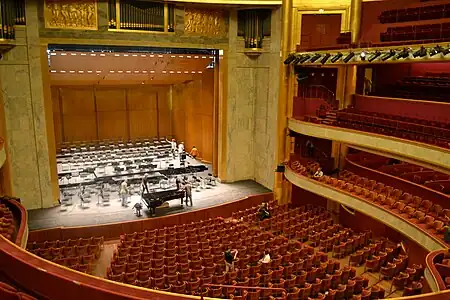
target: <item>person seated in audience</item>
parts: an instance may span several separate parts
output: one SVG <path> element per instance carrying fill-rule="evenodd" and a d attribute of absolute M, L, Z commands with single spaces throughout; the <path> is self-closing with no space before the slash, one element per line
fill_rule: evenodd
<path fill-rule="evenodd" d="M 314 157 L 315 155 L 315 147 L 313 143 L 309 140 L 307 140 L 306 144 L 307 156 L 310 157 Z"/>
<path fill-rule="evenodd" d="M 127 202 L 129 191 L 128 185 L 127 183 L 127 179 L 125 179 L 121 184 L 120 186 L 119 195 L 121 199 L 121 205 L 125 207 L 127 206 Z"/>
<path fill-rule="evenodd" d="M 315 179 L 319 179 L 320 178 L 324 176 L 322 175 L 324 175 L 321 167 L 319 167 L 316 172 L 315 172 L 313 176 Z"/>
<path fill-rule="evenodd" d="M 198 149 L 194 146 L 193 146 L 190 152 L 190 154 L 195 160 L 198 155 Z"/>
<path fill-rule="evenodd" d="M 270 255 L 268 251 L 269 250 L 265 250 L 264 252 L 264 256 L 261 260 L 260 258 L 260 262 L 266 264 L 270 264 L 271 260 Z"/>
<path fill-rule="evenodd" d="M 324 105 L 320 105 L 320 107 L 318 111 L 318 117 L 323 118 L 325 118 L 327 113 L 327 111 Z"/>
<path fill-rule="evenodd" d="M 260 221 L 270 218 L 271 216 L 267 203 L 262 203 L 259 209 L 259 215 Z"/>
<path fill-rule="evenodd" d="M 444 225 L 444 240 L 446 243 L 450 243 L 450 229 L 448 225 L 448 223 L 445 227 Z M 449 254 L 449 259 L 450 257 L 450 252 Z"/>
<path fill-rule="evenodd" d="M 226 265 L 226 272 L 234 271 L 234 262 L 237 256 L 238 252 L 236 249 L 230 250 L 228 247 L 227 249 L 224 253 L 224 257 Z"/>

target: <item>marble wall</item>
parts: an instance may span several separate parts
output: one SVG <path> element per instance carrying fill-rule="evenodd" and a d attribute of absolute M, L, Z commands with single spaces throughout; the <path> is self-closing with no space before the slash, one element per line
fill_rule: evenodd
<path fill-rule="evenodd" d="M 39 33 L 37 27 L 37 7 L 34 0 L 27 3 L 26 17 L 29 25 L 17 27 L 15 47 L 5 54 L 0 62 L 0 84 L 5 115 L 6 137 L 8 162 L 10 169 L 10 177 L 13 196 L 19 197 L 26 208 L 30 209 L 53 206 L 55 198 L 53 194 L 49 156 L 42 80 Z"/>
<path fill-rule="evenodd" d="M 176 6 L 174 12 L 175 28 L 175 32 L 163 34 L 159 33 L 137 32 L 124 31 L 120 32 L 108 30 L 108 1 L 97 1 L 98 30 L 57 29 L 50 29 L 45 27 L 43 1 L 38 1 L 41 3 L 39 9 L 39 32 L 41 38 L 50 43 L 66 43 L 75 44 L 104 45 L 143 46 L 142 42 L 146 42 L 145 46 L 152 47 L 167 47 L 200 48 L 222 48 L 227 46 L 228 42 L 228 36 L 203 36 L 195 34 L 184 34 L 184 6 Z M 224 21 L 228 25 L 228 19 Z"/>
<path fill-rule="evenodd" d="M 263 53 L 257 57 L 249 57 L 244 52 L 244 43 L 242 38 L 237 37 L 237 21 L 236 11 L 230 15 L 230 35 L 229 50 L 227 54 L 228 68 L 228 104 L 227 127 L 227 160 L 226 181 L 234 181 L 248 179 L 252 179 L 272 190 L 274 181 L 278 96 L 279 84 L 280 43 L 281 29 L 281 19 L 280 8 L 272 12 L 272 36 L 264 40 Z"/>

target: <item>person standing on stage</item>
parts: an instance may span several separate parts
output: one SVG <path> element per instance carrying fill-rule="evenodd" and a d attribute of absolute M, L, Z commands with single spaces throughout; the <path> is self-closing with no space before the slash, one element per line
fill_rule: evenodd
<path fill-rule="evenodd" d="M 120 186 L 119 195 L 121 199 L 122 203 L 122 206 L 126 207 L 127 205 L 127 200 L 129 192 L 128 186 L 127 184 L 127 180 L 125 179 L 121 184 Z"/>
<path fill-rule="evenodd" d="M 193 146 L 190 152 L 190 154 L 195 160 L 198 155 L 198 149 L 194 146 Z"/>
<path fill-rule="evenodd" d="M 185 203 L 187 207 L 188 205 L 188 199 L 190 200 L 190 204 L 191 208 L 193 206 L 192 197 L 192 188 L 189 182 L 186 181 L 184 185 L 185 197 Z"/>
<path fill-rule="evenodd" d="M 183 154 L 185 149 L 184 146 L 184 142 L 181 142 L 178 146 L 178 152 L 181 157 L 182 152 Z"/>
<path fill-rule="evenodd" d="M 170 143 L 171 147 L 171 151 L 173 154 L 174 155 L 175 155 L 177 146 L 176 140 L 172 138 L 171 141 L 170 141 L 166 139 L 167 142 Z"/>

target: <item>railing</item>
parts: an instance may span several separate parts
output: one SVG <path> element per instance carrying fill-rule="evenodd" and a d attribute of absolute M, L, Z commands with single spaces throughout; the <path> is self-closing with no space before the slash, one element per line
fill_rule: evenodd
<path fill-rule="evenodd" d="M 111 29 L 156 32 L 174 32 L 174 5 L 160 2 L 153 2 L 130 0 L 108 0 L 109 22 L 109 28 Z"/>
<path fill-rule="evenodd" d="M 441 264 L 442 260 L 444 256 L 447 251 L 445 250 L 439 250 L 430 252 L 427 256 L 426 261 L 427 267 L 436 283 L 439 290 L 446 290 L 446 285 L 442 277 L 450 276 L 450 267 Z"/>
<path fill-rule="evenodd" d="M 259 291 L 272 291 L 279 292 L 282 294 L 287 295 L 287 293 L 286 289 L 282 288 L 259 287 L 244 286 L 234 285 L 232 285 L 212 284 L 202 284 L 201 287 L 217 287 L 234 290 L 237 289 L 244 291 L 252 290 Z M 201 299 L 203 299 L 203 297 L 201 294 Z M 251 296 L 250 299 L 252 298 Z"/>
<path fill-rule="evenodd" d="M 325 86 L 321 85 L 308 85 L 303 88 L 301 97 L 306 98 L 318 98 L 322 99 L 328 103 L 331 107 L 331 109 L 337 109 L 337 103 L 335 95 L 335 93 L 333 92 Z"/>

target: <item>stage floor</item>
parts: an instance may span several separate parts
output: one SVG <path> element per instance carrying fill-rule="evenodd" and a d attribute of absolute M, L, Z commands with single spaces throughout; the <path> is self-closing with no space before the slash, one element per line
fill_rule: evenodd
<path fill-rule="evenodd" d="M 97 196 L 93 196 L 90 203 L 85 208 L 81 208 L 79 200 L 74 200 L 73 205 L 69 206 L 66 211 L 61 211 L 61 207 L 57 207 L 42 209 L 28 211 L 28 219 L 29 229 L 33 230 L 57 227 L 62 226 L 83 226 L 127 221 L 139 219 L 132 208 L 136 202 L 140 201 L 140 196 L 136 195 L 132 196 L 127 207 L 122 207 L 118 195 L 111 195 L 110 206 L 97 205 Z M 246 196 L 251 195 L 269 192 L 270 190 L 251 180 L 232 183 L 218 183 L 217 186 L 197 192 L 193 188 L 193 207 L 180 206 L 179 199 L 168 201 L 169 207 L 158 208 L 156 212 L 156 217 L 171 214 L 185 212 L 208 207 L 240 199 Z M 148 209 L 144 206 L 142 218 L 150 218 Z"/>

